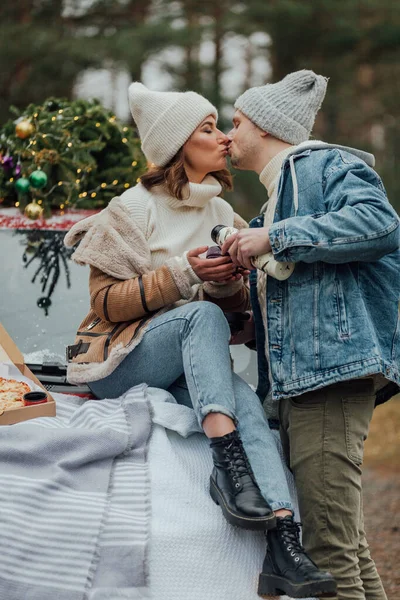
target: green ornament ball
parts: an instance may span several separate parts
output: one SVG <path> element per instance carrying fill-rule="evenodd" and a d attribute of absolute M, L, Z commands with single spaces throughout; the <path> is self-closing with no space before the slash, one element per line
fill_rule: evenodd
<path fill-rule="evenodd" d="M 47 183 L 48 179 L 47 175 L 41 170 L 34 170 L 29 177 L 29 181 L 32 186 L 36 189 L 40 189 L 45 187 Z"/>
<path fill-rule="evenodd" d="M 30 182 L 27 178 L 23 177 L 21 177 L 16 181 L 15 186 L 16 189 L 18 193 L 24 194 L 28 193 L 28 192 L 30 188 Z"/>

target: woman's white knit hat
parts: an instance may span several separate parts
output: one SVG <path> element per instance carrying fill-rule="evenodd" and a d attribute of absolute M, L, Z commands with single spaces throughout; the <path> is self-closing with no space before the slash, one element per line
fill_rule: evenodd
<path fill-rule="evenodd" d="M 207 116 L 212 115 L 217 119 L 218 115 L 215 107 L 204 97 L 194 92 L 159 92 L 151 91 L 139 82 L 133 82 L 129 87 L 129 102 L 132 115 L 138 129 L 142 144 L 142 149 L 148 161 L 158 166 L 165 166 L 175 155 L 195 130 Z"/>
<path fill-rule="evenodd" d="M 275 137 L 290 144 L 296 145 L 309 139 L 315 118 L 325 96 L 328 79 L 309 70 L 302 70 L 289 74 L 277 83 L 251 88 L 239 97 L 235 104 L 235 108 L 239 110 L 261 129 Z"/>

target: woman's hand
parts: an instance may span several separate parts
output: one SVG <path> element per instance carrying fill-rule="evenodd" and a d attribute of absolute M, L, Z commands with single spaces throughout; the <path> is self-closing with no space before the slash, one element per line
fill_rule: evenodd
<path fill-rule="evenodd" d="M 205 253 L 209 246 L 203 246 L 190 250 L 187 254 L 187 258 L 193 270 L 200 279 L 204 281 L 210 281 L 226 283 L 240 279 L 241 275 L 236 274 L 236 267 L 233 263 L 229 255 L 219 257 L 214 259 L 200 258 L 199 255 Z"/>

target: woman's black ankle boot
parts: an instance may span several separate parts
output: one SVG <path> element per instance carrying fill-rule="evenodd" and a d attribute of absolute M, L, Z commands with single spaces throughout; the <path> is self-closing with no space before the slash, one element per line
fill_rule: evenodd
<path fill-rule="evenodd" d="M 210 479 L 210 493 L 215 503 L 220 506 L 227 521 L 232 524 L 246 529 L 259 530 L 265 530 L 275 527 L 276 518 L 271 508 L 262 496 L 255 479 L 240 438 L 239 434 L 236 430 L 224 436 L 210 439 L 214 466 Z"/>
<path fill-rule="evenodd" d="M 267 533 L 267 550 L 262 571 L 259 580 L 258 594 L 262 597 L 287 595 L 292 598 L 316 597 L 321 598 L 336 596 L 337 585 L 333 577 L 330 573 L 320 571 L 313 561 L 309 558 L 300 542 L 300 524 L 295 522 L 292 516 L 287 516 L 283 518 L 277 518 L 277 528 Z"/>

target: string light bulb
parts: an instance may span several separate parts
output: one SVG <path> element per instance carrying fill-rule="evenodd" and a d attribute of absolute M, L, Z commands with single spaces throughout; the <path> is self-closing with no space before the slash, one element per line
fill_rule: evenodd
<path fill-rule="evenodd" d="M 91 197 L 93 198 L 96 197 L 97 193 L 96 195 L 96 192 L 92 192 L 94 193 L 91 193 Z"/>
<path fill-rule="evenodd" d="M 133 161 L 132 164 L 133 167 L 137 166 L 137 161 Z"/>
<path fill-rule="evenodd" d="M 114 180 L 113 180 L 112 184 L 115 185 L 119 184 L 118 183 L 118 180 L 116 179 Z"/>

